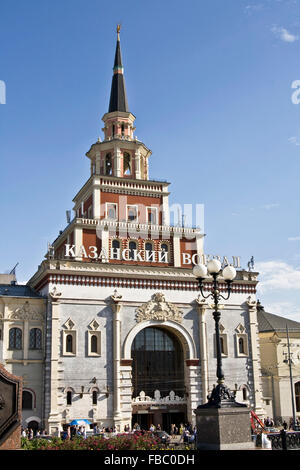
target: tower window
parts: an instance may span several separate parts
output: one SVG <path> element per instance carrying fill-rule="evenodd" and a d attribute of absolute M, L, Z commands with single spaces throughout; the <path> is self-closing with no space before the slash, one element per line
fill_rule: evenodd
<path fill-rule="evenodd" d="M 157 210 L 156 208 L 148 207 L 147 210 L 147 220 L 149 224 L 157 224 Z"/>
<path fill-rule="evenodd" d="M 130 175 L 131 173 L 131 157 L 129 153 L 125 152 L 124 151 L 123 162 L 124 175 Z"/>
<path fill-rule="evenodd" d="M 107 153 L 105 159 L 105 175 L 111 175 L 112 173 L 112 158 L 111 153 Z"/>
<path fill-rule="evenodd" d="M 136 222 L 138 219 L 138 215 L 137 206 L 127 206 L 127 217 L 128 221 Z"/>
<path fill-rule="evenodd" d="M 116 240 L 116 239 L 112 241 L 111 256 L 112 259 L 119 259 L 120 257 L 120 244 L 119 240 Z"/>
<path fill-rule="evenodd" d="M 114 137 L 115 133 L 115 126 L 113 123 L 112 128 L 112 137 Z"/>
<path fill-rule="evenodd" d="M 117 204 L 111 203 L 107 203 L 106 210 L 106 215 L 108 219 L 116 220 L 117 218 Z"/>
<path fill-rule="evenodd" d="M 130 241 L 128 247 L 129 245 L 129 251 L 130 249 L 129 255 L 129 259 L 134 259 L 134 250 L 138 249 L 137 248 L 137 245 L 135 241 Z"/>
<path fill-rule="evenodd" d="M 121 131 L 123 137 L 125 134 L 125 127 L 123 122 L 121 126 Z"/>

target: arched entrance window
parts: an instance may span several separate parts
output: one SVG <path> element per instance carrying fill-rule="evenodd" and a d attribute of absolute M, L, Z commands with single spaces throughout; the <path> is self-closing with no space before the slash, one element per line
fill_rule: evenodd
<path fill-rule="evenodd" d="M 300 412 L 300 382 L 297 382 L 295 385 L 295 395 L 296 407 L 296 411 L 299 412 Z"/>
<path fill-rule="evenodd" d="M 132 345 L 133 373 L 133 384 L 134 390 L 133 395 L 137 397 L 142 390 L 147 395 L 154 397 L 154 390 L 159 390 L 162 397 L 169 395 L 170 391 L 174 391 L 176 395 L 184 397 L 184 362 L 183 351 L 180 343 L 176 336 L 169 331 L 165 329 L 157 327 L 147 327 L 139 332 L 135 338 Z"/>

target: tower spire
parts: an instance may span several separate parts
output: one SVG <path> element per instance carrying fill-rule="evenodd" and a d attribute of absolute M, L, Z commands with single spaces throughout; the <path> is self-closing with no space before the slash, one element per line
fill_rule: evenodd
<path fill-rule="evenodd" d="M 129 112 L 124 78 L 120 42 L 120 29 L 121 27 L 118 23 L 117 28 L 117 42 L 114 62 L 112 83 L 109 107 L 109 113 L 117 111 L 125 112 Z"/>

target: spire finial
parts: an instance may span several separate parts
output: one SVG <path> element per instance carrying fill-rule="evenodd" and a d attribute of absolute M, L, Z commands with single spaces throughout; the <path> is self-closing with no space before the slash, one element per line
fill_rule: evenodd
<path fill-rule="evenodd" d="M 117 24 L 117 40 L 120 40 L 120 36 L 119 35 L 121 27 L 121 24 Z"/>

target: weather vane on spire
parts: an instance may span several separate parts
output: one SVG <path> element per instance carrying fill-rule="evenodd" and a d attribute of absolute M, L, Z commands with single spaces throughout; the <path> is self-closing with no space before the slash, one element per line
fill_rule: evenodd
<path fill-rule="evenodd" d="M 119 35 L 121 27 L 121 24 L 117 24 L 117 37 L 119 41 Z"/>

